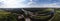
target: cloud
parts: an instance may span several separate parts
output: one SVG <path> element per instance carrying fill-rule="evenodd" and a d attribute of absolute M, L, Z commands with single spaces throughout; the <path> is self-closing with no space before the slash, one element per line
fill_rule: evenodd
<path fill-rule="evenodd" d="M 19 1 L 15 0 L 2 0 L 4 1 L 4 5 L 2 6 L 0 6 L 0 8 L 13 8 L 24 7 L 24 6 L 21 2 L 25 0 L 17 0 Z"/>
<path fill-rule="evenodd" d="M 33 7 L 38 8 L 60 8 L 60 5 L 57 4 L 60 4 L 60 3 L 52 3 L 50 4 L 43 4 L 39 5 L 29 6 L 27 7 L 32 7 L 35 8 Z"/>
<path fill-rule="evenodd" d="M 42 6 L 44 7 L 60 7 L 59 5 L 56 4 L 58 3 L 52 3 L 50 4 L 46 4 Z"/>
<path fill-rule="evenodd" d="M 55 3 L 45 4 L 40 4 L 36 5 L 38 4 L 34 2 L 29 2 L 29 3 L 24 5 L 22 2 L 26 0 L 1 0 L 0 2 L 3 1 L 4 1 L 4 5 L 2 6 L 0 6 L 0 8 L 27 8 L 31 7 L 29 8 L 34 7 L 55 7 L 53 8 L 58 7 L 60 7 L 60 4 L 59 6 L 60 3 Z"/>
<path fill-rule="evenodd" d="M 4 3 L 2 2 L 0 2 L 0 6 L 4 5 Z"/>

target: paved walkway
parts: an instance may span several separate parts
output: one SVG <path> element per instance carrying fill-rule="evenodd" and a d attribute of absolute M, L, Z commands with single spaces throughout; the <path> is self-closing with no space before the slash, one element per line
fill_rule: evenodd
<path fill-rule="evenodd" d="M 30 21 L 30 19 L 28 18 L 26 18 L 25 21 Z"/>

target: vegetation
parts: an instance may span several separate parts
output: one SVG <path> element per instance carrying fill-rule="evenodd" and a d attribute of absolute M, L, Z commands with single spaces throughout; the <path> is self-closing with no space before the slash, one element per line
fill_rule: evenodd
<path fill-rule="evenodd" d="M 3 10 L 0 10 L 0 21 L 17 21 L 17 15 L 15 14 L 11 14 L 11 12 L 7 12 Z M 51 20 L 54 21 L 60 21 L 60 10 L 59 9 L 55 9 L 55 16 L 54 14 L 55 17 Z M 46 17 L 50 17 L 48 16 L 36 16 L 36 18 L 45 19 Z M 43 12 L 50 11 L 52 9 L 46 9 L 48 10 L 44 10 Z"/>
<path fill-rule="evenodd" d="M 55 15 L 53 16 L 55 16 L 53 20 L 51 21 L 60 21 L 60 9 L 55 9 Z"/>
<path fill-rule="evenodd" d="M 16 18 L 17 17 L 9 12 L 5 12 L 7 11 L 0 10 L 0 21 L 17 21 Z"/>
<path fill-rule="evenodd" d="M 54 17 L 50 15 L 52 14 L 50 13 L 52 9 L 48 8 L 50 9 L 46 9 L 44 10 L 39 12 L 38 10 L 38 15 L 37 16 L 32 16 L 31 18 L 39 19 L 44 20 L 48 20 L 52 17 Z M 44 14 L 45 15 L 39 15 L 40 14 Z M 40 12 L 41 12 L 42 13 L 40 13 Z"/>

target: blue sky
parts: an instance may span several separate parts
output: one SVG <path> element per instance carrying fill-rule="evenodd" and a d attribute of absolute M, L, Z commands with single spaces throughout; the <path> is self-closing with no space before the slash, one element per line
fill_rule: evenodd
<path fill-rule="evenodd" d="M 59 0 L 35 0 L 37 1 L 34 0 L 32 1 L 37 3 L 35 4 L 50 4 L 59 2 Z M 25 0 L 27 1 L 24 1 L 24 3 L 29 3 L 29 0 Z"/>
<path fill-rule="evenodd" d="M 30 7 L 60 7 L 60 0 L 32 0 L 32 2 L 29 0 L 0 0 L 0 4 L 1 8 L 2 7 L 4 6 L 1 6 L 2 5 L 4 4 L 5 6 L 4 7 L 10 7 L 8 8 L 12 7 L 14 8 L 15 7 L 27 7 L 25 6 Z M 5 2 L 2 2 L 3 1 Z"/>
<path fill-rule="evenodd" d="M 47 7 L 60 7 L 60 0 L 34 0 L 32 2 L 36 2 L 32 4 L 34 6 L 36 5 L 36 6 L 40 6 L 42 7 L 45 6 L 46 7 L 45 5 L 47 5 Z M 25 0 L 23 3 L 27 5 L 30 1 L 29 0 Z M 41 5 L 42 5 L 42 6 Z M 48 5 L 49 5 L 49 6 Z M 53 5 L 53 6 L 52 6 Z"/>

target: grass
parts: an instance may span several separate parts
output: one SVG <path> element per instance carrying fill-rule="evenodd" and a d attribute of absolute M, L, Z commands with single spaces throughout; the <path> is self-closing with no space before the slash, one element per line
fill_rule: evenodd
<path fill-rule="evenodd" d="M 0 21 L 7 21 L 9 19 L 11 21 L 17 21 L 16 18 L 17 15 L 14 15 L 9 12 L 8 12 L 1 10 L 0 11 Z M 51 21 L 60 21 L 60 10 L 54 10 L 56 11 L 54 16 L 56 17 Z M 49 16 L 36 16 L 36 18 L 44 19 L 48 17 Z M 50 11 L 52 9 L 47 10 Z"/>
<path fill-rule="evenodd" d="M 16 16 L 15 16 L 9 12 L 8 12 L 1 10 L 0 11 L 0 21 L 8 21 L 9 18 L 9 21 L 17 21 L 16 18 Z"/>
<path fill-rule="evenodd" d="M 55 10 L 55 18 L 51 21 L 60 21 L 60 10 Z"/>

